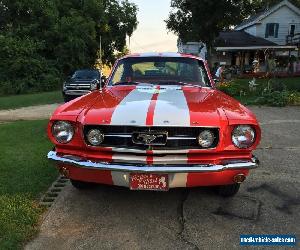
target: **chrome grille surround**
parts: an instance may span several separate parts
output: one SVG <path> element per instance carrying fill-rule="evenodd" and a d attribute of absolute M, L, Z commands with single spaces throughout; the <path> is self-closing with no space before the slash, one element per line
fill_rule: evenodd
<path fill-rule="evenodd" d="M 219 141 L 219 128 L 197 127 L 170 127 L 148 126 L 136 126 L 94 125 L 86 125 L 84 127 L 83 134 L 87 145 L 92 146 L 88 142 L 86 138 L 87 132 L 91 129 L 99 129 L 105 136 L 103 143 L 100 147 L 107 147 L 127 149 L 140 150 L 160 150 L 203 149 L 210 149 L 214 148 L 218 145 Z M 132 138 L 133 134 L 139 133 L 160 134 L 167 134 L 167 140 L 166 144 L 162 145 L 157 144 L 153 143 L 153 145 L 145 143 L 146 144 L 141 144 L 134 143 Z M 197 138 L 200 132 L 207 129 L 210 130 L 214 133 L 215 137 L 214 142 L 211 147 L 207 148 L 203 148 L 198 144 L 198 140 Z"/>

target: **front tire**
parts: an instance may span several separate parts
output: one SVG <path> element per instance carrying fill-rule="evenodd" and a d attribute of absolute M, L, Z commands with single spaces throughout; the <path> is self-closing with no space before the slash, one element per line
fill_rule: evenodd
<path fill-rule="evenodd" d="M 73 186 L 74 187 L 77 189 L 81 190 L 86 189 L 90 189 L 94 187 L 94 184 L 92 183 L 80 181 L 76 180 L 70 179 L 71 183 Z"/>
<path fill-rule="evenodd" d="M 240 184 L 236 183 L 235 184 L 220 186 L 218 188 L 218 193 L 220 196 L 227 197 L 231 197 L 237 194 L 239 190 L 240 186 Z"/>

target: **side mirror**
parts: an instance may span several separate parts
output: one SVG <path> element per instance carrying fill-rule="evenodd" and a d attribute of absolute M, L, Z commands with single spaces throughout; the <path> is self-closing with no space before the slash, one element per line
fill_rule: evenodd
<path fill-rule="evenodd" d="M 103 87 L 105 84 L 107 80 L 107 77 L 106 76 L 102 76 L 101 79 L 101 86 Z"/>
<path fill-rule="evenodd" d="M 101 84 L 99 80 L 95 79 L 91 82 L 90 89 L 92 91 L 93 91 L 101 89 Z"/>

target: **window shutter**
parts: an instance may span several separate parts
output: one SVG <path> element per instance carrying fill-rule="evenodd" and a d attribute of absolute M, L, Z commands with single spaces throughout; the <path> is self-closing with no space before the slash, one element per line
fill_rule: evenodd
<path fill-rule="evenodd" d="M 294 37 L 293 36 L 295 35 L 295 31 L 296 25 L 291 25 L 290 28 L 290 36 Z"/>
<path fill-rule="evenodd" d="M 275 38 L 278 38 L 278 35 L 279 25 L 277 22 L 275 25 Z"/>
<path fill-rule="evenodd" d="M 266 26 L 265 34 L 265 38 L 268 38 L 269 34 L 269 25 L 271 24 L 267 23 Z"/>

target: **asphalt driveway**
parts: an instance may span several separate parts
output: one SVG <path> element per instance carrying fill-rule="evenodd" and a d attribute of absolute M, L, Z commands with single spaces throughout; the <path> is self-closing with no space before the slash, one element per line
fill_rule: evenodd
<path fill-rule="evenodd" d="M 261 161 L 261 167 L 254 171 L 242 186 L 238 195 L 228 199 L 221 198 L 209 189 L 205 188 L 185 189 L 176 189 L 165 193 L 157 192 L 132 192 L 123 188 L 101 186 L 94 190 L 79 191 L 68 185 L 64 188 L 56 202 L 50 209 L 42 224 L 39 236 L 27 245 L 25 249 L 157 249 L 239 249 L 239 234 L 296 234 L 299 241 L 300 231 L 300 183 L 299 178 L 300 144 L 300 107 L 278 108 L 252 107 L 261 123 L 263 131 L 263 139 L 259 149 L 255 153 Z"/>

